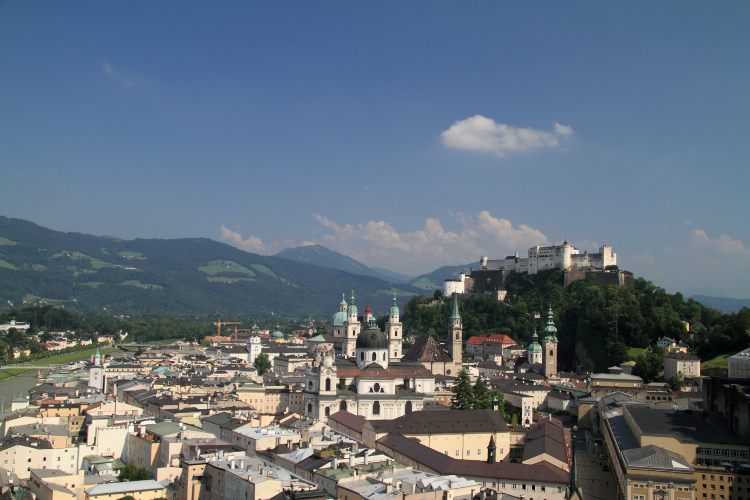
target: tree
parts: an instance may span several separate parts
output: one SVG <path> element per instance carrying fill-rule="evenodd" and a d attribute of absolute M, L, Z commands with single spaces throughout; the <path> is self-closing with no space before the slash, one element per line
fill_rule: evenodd
<path fill-rule="evenodd" d="M 474 392 L 472 388 L 468 371 L 463 368 L 459 374 L 458 382 L 452 390 L 454 394 L 451 407 L 453 409 L 464 410 L 473 409 L 474 405 Z"/>
<path fill-rule="evenodd" d="M 130 464 L 122 468 L 118 477 L 118 481 L 126 481 L 124 480 L 133 481 L 146 480 L 151 479 L 151 475 L 149 471 L 143 468 L 139 468 L 134 465 Z"/>
<path fill-rule="evenodd" d="M 209 347 L 212 345 L 212 341 L 211 340 L 207 338 L 204 338 L 200 341 L 200 345 L 205 347 Z"/>
<path fill-rule="evenodd" d="M 632 372 L 633 374 L 642 378 L 644 383 L 649 383 L 655 380 L 660 372 L 663 368 L 663 360 L 662 355 L 658 352 L 650 351 L 639 356 L 634 367 Z"/>
<path fill-rule="evenodd" d="M 433 296 L 433 299 L 438 301 L 442 299 L 443 297 L 443 293 L 440 289 L 436 289 Z"/>
<path fill-rule="evenodd" d="M 267 354 L 262 353 L 257 356 L 255 360 L 254 365 L 259 375 L 263 375 L 271 370 L 271 363 Z"/>
<path fill-rule="evenodd" d="M 609 362 L 611 366 L 618 366 L 622 363 L 628 361 L 630 358 L 628 354 L 628 348 L 623 342 L 617 341 L 613 342 L 609 350 Z"/>
<path fill-rule="evenodd" d="M 682 372 L 678 372 L 677 374 L 672 376 L 668 381 L 669 385 L 671 386 L 673 390 L 677 391 L 681 391 L 685 386 L 684 379 Z"/>

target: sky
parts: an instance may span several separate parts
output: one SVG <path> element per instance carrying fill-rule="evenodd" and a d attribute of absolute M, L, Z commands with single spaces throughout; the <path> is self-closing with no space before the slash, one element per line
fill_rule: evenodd
<path fill-rule="evenodd" d="M 748 193 L 750 186 L 750 2 L 487 2 L 333 2 L 199 2 L 166 0 L 158 2 L 0 2 L 0 215 L 25 219 L 56 230 L 131 238 L 209 237 L 258 254 L 274 254 L 284 248 L 317 243 L 372 265 L 415 276 L 443 266 L 476 262 L 482 254 L 495 259 L 537 245 L 569 242 L 591 253 L 606 241 L 618 255 L 618 265 L 672 292 L 750 298 L 750 231 Z"/>

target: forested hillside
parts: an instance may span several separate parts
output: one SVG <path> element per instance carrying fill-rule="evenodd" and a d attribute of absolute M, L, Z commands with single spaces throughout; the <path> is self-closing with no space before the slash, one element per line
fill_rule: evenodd
<path fill-rule="evenodd" d="M 394 290 L 388 281 L 369 276 L 363 276 L 302 262 L 254 254 L 206 238 L 165 240 L 151 239 L 125 240 L 49 230 L 27 221 L 0 216 L 0 308 L 21 307 L 32 304 L 53 304 L 79 311 L 141 312 L 211 314 L 253 314 L 263 317 L 272 313 L 293 316 L 330 317 L 338 308 L 341 294 L 354 291 L 360 305 L 369 304 L 377 314 L 388 310 L 395 290 L 400 299 L 420 290 L 404 284 Z"/>
<path fill-rule="evenodd" d="M 563 271 L 551 270 L 532 276 L 518 275 L 508 285 L 510 304 L 501 303 L 490 297 L 470 298 L 460 306 L 465 339 L 473 335 L 503 333 L 525 345 L 530 342 L 534 328 L 543 329 L 548 307 L 552 307 L 558 334 L 561 365 L 568 369 L 580 368 L 599 371 L 628 359 L 628 347 L 648 347 L 664 335 L 690 343 L 703 359 L 732 350 L 740 350 L 750 345 L 750 311 L 746 308 L 737 314 L 726 315 L 692 300 L 685 301 L 681 294 L 670 295 L 645 279 L 636 279 L 634 287 L 618 287 L 587 280 L 576 281 L 567 289 L 563 289 Z M 442 340 L 446 337 L 451 307 L 450 300 L 439 306 L 428 306 L 428 298 L 416 296 L 405 305 L 403 321 L 408 330 L 432 333 Z M 689 339 L 682 321 L 701 323 L 706 327 L 693 341 Z M 543 313 L 540 321 L 535 321 L 530 313 L 536 311 Z"/>

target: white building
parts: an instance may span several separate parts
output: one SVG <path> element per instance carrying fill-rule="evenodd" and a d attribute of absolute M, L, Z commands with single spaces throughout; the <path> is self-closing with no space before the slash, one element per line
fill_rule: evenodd
<path fill-rule="evenodd" d="M 566 240 L 562 245 L 542 246 L 536 246 L 529 248 L 527 258 L 521 258 L 517 254 L 501 259 L 489 259 L 485 256 L 480 257 L 480 265 L 482 270 L 505 270 L 532 275 L 542 271 L 553 269 L 572 270 L 582 270 L 586 269 L 605 270 L 608 266 L 617 264 L 617 255 L 612 252 L 612 248 L 606 245 L 599 247 L 599 254 L 588 254 L 585 250 L 582 254 L 578 249 L 570 245 Z M 458 279 L 449 279 L 444 281 L 444 295 L 449 296 L 454 293 L 465 294 L 465 281 L 467 277 L 462 272 Z"/>
<path fill-rule="evenodd" d="M 746 379 L 750 378 L 750 347 L 740 352 L 727 358 L 728 364 L 728 378 L 741 378 Z"/>
<path fill-rule="evenodd" d="M 681 372 L 684 378 L 691 378 L 700 377 L 700 364 L 701 360 L 697 357 L 691 354 L 684 352 L 672 352 L 664 357 L 664 379 L 667 380 Z"/>

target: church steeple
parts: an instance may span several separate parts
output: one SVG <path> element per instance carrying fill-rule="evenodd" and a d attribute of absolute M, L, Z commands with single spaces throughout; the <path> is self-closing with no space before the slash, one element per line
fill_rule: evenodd
<path fill-rule="evenodd" d="M 491 436 L 491 439 L 489 444 L 487 448 L 488 452 L 488 457 L 487 462 L 488 464 L 492 464 L 496 463 L 496 446 L 494 438 L 494 436 Z"/>
<path fill-rule="evenodd" d="M 453 304 L 453 308 L 451 318 L 450 330 L 449 330 L 451 338 L 451 354 L 456 370 L 460 370 L 460 366 L 462 362 L 462 353 L 463 355 L 462 342 L 463 338 L 462 321 L 459 312 L 457 300 L 457 294 L 453 294 L 454 299 Z"/>

